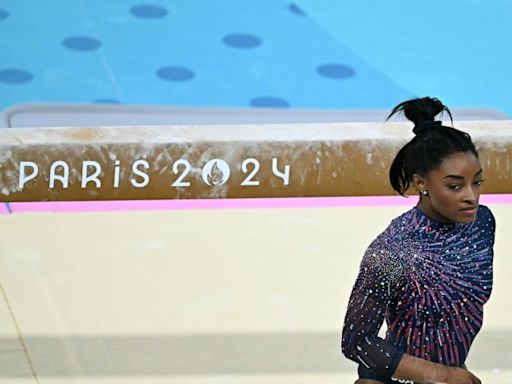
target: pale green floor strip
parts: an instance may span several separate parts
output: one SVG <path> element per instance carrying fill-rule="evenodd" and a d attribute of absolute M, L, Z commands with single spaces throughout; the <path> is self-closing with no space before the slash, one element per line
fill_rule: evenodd
<path fill-rule="evenodd" d="M 23 377 L 22 381 L 25 383 L 39 383 L 35 374 L 30 358 L 29 353 L 23 340 L 15 318 L 14 314 L 5 294 L 2 284 L 0 282 L 0 375 L 0 383 L 4 382 L 4 377 L 8 376 L 12 378 L 17 377 Z"/>

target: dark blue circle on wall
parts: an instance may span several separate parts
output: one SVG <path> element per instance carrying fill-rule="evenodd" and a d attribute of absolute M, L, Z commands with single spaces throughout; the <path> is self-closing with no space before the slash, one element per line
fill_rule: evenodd
<path fill-rule="evenodd" d="M 84 52 L 97 50 L 101 45 L 101 41 L 91 37 L 85 36 L 73 36 L 67 38 L 62 41 L 62 45 L 67 48 L 71 50 Z"/>
<path fill-rule="evenodd" d="M 262 40 L 258 37 L 254 35 L 242 33 L 236 33 L 227 35 L 223 38 L 223 42 L 227 45 L 231 47 L 244 49 L 245 48 L 253 48 L 258 46 L 262 44 Z"/>
<path fill-rule="evenodd" d="M 289 102 L 284 99 L 276 97 L 268 96 L 261 96 L 263 97 L 258 97 L 251 100 L 250 104 L 252 107 L 267 108 L 286 108 L 290 107 L 290 106 Z"/>
<path fill-rule="evenodd" d="M 326 64 L 318 67 L 317 72 L 324 77 L 336 79 L 347 78 L 354 76 L 355 71 L 352 67 L 342 64 L 332 63 L 330 64 Z"/>
<path fill-rule="evenodd" d="M 306 16 L 306 14 L 300 7 L 293 3 L 290 3 L 288 7 L 288 10 L 293 13 L 300 16 Z"/>
<path fill-rule="evenodd" d="M 130 8 L 130 12 L 133 16 L 141 18 L 150 19 L 155 19 L 165 17 L 168 13 L 167 9 L 161 6 L 152 4 L 139 4 Z"/>
<path fill-rule="evenodd" d="M 185 81 L 193 79 L 195 77 L 195 73 L 191 70 L 185 67 L 175 66 L 169 66 L 160 68 L 156 72 L 157 76 L 163 80 L 170 81 Z"/>
<path fill-rule="evenodd" d="M 2 8 L 0 8 L 0 21 L 4 20 L 5 19 L 9 16 L 9 13 L 5 10 Z"/>
<path fill-rule="evenodd" d="M 24 70 L 18 69 L 8 68 L 10 69 L 0 69 L 0 82 L 2 83 L 15 85 L 28 83 L 34 79 L 34 75 L 29 72 Z"/>

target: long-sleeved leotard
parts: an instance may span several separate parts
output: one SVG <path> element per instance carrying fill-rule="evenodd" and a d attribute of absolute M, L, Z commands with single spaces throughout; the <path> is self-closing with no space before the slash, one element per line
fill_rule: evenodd
<path fill-rule="evenodd" d="M 476 220 L 468 224 L 456 223 L 441 223 L 430 218 L 418 208 L 413 208 L 392 221 L 388 228 L 374 240 L 365 253 L 349 302 L 342 334 L 342 350 L 345 355 L 359 364 L 360 369 L 390 379 L 404 353 L 449 366 L 463 366 L 471 344 L 483 323 L 483 306 L 489 298 L 492 287 L 492 266 L 495 223 L 493 215 L 487 207 L 479 206 Z M 377 335 L 385 318 L 388 328 L 384 340 Z"/>

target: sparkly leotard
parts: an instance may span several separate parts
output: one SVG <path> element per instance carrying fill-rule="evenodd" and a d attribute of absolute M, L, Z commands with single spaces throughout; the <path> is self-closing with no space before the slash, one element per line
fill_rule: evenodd
<path fill-rule="evenodd" d="M 404 353 L 427 360 L 450 366 L 463 366 L 471 344 L 483 323 L 483 306 L 489 298 L 492 287 L 492 267 L 495 221 L 491 212 L 486 206 L 479 206 L 476 219 L 470 223 L 441 223 L 430 218 L 419 209 L 415 207 L 392 221 L 388 228 L 373 241 L 365 253 L 348 305 L 342 337 L 342 350 L 345 355 L 359 364 L 359 377 L 378 379 L 385 383 L 396 383 L 391 377 Z M 378 337 L 378 332 L 385 318 L 388 328 L 384 339 Z"/>

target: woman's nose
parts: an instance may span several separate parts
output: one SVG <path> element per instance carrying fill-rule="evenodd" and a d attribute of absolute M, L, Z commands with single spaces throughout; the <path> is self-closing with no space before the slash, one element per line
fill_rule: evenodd
<path fill-rule="evenodd" d="M 478 193 L 474 189 L 472 186 L 470 188 L 466 188 L 466 193 L 464 197 L 464 200 L 471 203 L 475 203 L 477 200 Z"/>

